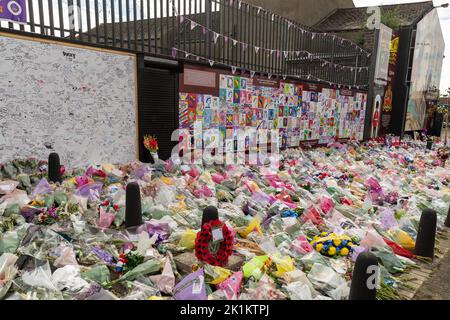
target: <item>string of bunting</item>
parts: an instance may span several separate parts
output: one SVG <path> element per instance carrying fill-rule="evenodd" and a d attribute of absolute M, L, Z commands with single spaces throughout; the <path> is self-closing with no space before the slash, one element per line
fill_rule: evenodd
<path fill-rule="evenodd" d="M 248 12 L 251 7 L 257 9 L 257 13 L 259 16 L 262 12 L 270 16 L 272 21 L 274 21 L 276 17 L 286 22 L 289 30 L 292 26 L 303 33 L 307 33 L 311 34 L 313 40 L 317 35 L 323 35 L 331 37 L 334 39 L 338 39 L 341 43 L 348 43 L 363 53 L 366 53 L 368 57 L 372 54 L 348 39 L 343 38 L 339 36 L 321 32 L 316 32 L 305 29 L 301 27 L 295 22 L 284 17 L 274 13 L 259 6 L 255 6 L 247 3 L 243 1 L 237 1 L 239 10 L 244 5 L 247 9 Z M 232 6 L 237 0 L 228 0 L 229 5 Z M 210 0 L 213 2 L 220 5 L 222 2 L 215 0 Z"/>
<path fill-rule="evenodd" d="M 173 8 L 179 17 L 180 24 L 184 22 L 185 20 L 190 22 L 190 29 L 193 30 L 198 27 L 201 27 L 203 31 L 203 34 L 210 33 L 213 35 L 213 40 L 216 45 L 219 38 L 223 38 L 225 43 L 231 42 L 235 46 L 239 44 L 244 52 L 248 47 L 252 47 L 257 55 L 261 52 L 266 52 L 269 56 L 275 53 L 277 54 L 277 58 L 280 58 L 282 51 L 285 58 L 288 59 L 289 55 L 293 56 L 294 55 L 298 57 L 302 54 L 307 56 L 307 58 L 312 59 L 318 60 L 322 62 L 322 67 L 330 66 L 340 70 L 346 70 L 362 72 L 364 70 L 369 70 L 369 67 L 360 67 L 348 66 L 331 62 L 318 56 L 306 50 L 287 50 L 271 49 L 250 44 L 240 41 L 228 36 L 218 33 L 203 25 L 183 15 L 179 15 L 175 7 Z M 172 4 L 174 6 L 173 1 Z"/>
<path fill-rule="evenodd" d="M 190 57 L 194 58 L 197 61 L 206 61 L 212 67 L 215 65 L 220 65 L 225 66 L 230 68 L 233 75 L 237 73 L 238 69 L 242 75 L 247 71 L 252 79 L 255 76 L 257 72 L 253 70 L 247 70 L 243 68 L 231 65 L 226 64 L 222 62 L 218 62 L 214 60 L 194 54 L 178 48 L 174 47 L 172 49 L 172 56 L 175 60 L 178 53 L 184 54 L 186 60 Z M 336 83 L 321 79 L 310 74 L 296 75 L 292 75 L 284 74 L 282 75 L 270 73 L 266 73 L 258 72 L 260 75 L 267 74 L 268 79 L 275 77 L 283 78 L 285 81 L 288 77 L 292 78 L 313 80 L 319 82 L 340 88 L 348 87 L 348 89 L 364 89 L 368 85 L 356 85 L 342 84 Z"/>

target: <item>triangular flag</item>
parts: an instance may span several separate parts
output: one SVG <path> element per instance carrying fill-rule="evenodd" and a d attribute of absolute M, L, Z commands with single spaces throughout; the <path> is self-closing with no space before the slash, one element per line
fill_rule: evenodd
<path fill-rule="evenodd" d="M 175 60 L 177 53 L 177 52 L 176 48 L 172 48 L 172 56 Z"/>
<path fill-rule="evenodd" d="M 260 48 L 256 46 L 254 47 L 255 49 L 256 54 L 258 54 Z"/>
<path fill-rule="evenodd" d="M 286 80 L 287 76 L 285 75 L 283 75 L 283 79 Z"/>
<path fill-rule="evenodd" d="M 258 7 L 257 15 L 258 14 L 259 15 L 262 8 L 260 7 Z"/>
<path fill-rule="evenodd" d="M 272 75 L 270 72 L 268 75 L 268 79 L 271 79 Z"/>
<path fill-rule="evenodd" d="M 193 21 L 191 21 L 191 30 L 193 30 L 197 25 L 197 23 Z"/>
<path fill-rule="evenodd" d="M 220 35 L 218 33 L 214 32 L 214 43 L 216 44 L 218 39 Z"/>
<path fill-rule="evenodd" d="M 203 34 L 206 34 L 207 33 L 207 29 L 208 28 L 204 27 L 201 29 L 203 30 Z"/>
<path fill-rule="evenodd" d="M 316 35 L 314 32 L 312 35 L 312 39 L 314 39 Z"/>
<path fill-rule="evenodd" d="M 231 66 L 232 74 L 234 75 L 236 73 L 237 67 L 235 66 Z"/>
<path fill-rule="evenodd" d="M 272 16 L 271 20 L 274 21 L 275 15 L 273 13 Z"/>
<path fill-rule="evenodd" d="M 250 75 L 252 79 L 255 75 L 255 71 L 250 71 Z"/>
<path fill-rule="evenodd" d="M 297 58 L 300 54 L 300 51 L 296 51 Z"/>
<path fill-rule="evenodd" d="M 180 22 L 180 24 L 184 22 L 184 16 L 180 16 L 179 18 Z"/>
<path fill-rule="evenodd" d="M 185 58 L 187 58 L 191 55 L 189 53 L 185 52 Z"/>
<path fill-rule="evenodd" d="M 291 28 L 292 24 L 289 20 L 288 23 L 288 30 Z"/>
<path fill-rule="evenodd" d="M 198 56 L 196 56 L 196 60 L 199 61 L 200 59 L 200 57 Z"/>
<path fill-rule="evenodd" d="M 242 3 L 240 0 L 238 4 L 239 9 L 241 9 Z"/>
<path fill-rule="evenodd" d="M 281 54 L 281 53 L 278 49 L 277 51 L 277 58 L 280 58 Z"/>
<path fill-rule="evenodd" d="M 245 43 L 241 43 L 242 50 L 246 51 L 244 50 L 246 50 L 248 45 Z"/>
<path fill-rule="evenodd" d="M 288 51 L 284 51 L 284 55 L 287 60 L 288 57 L 289 52 Z"/>
<path fill-rule="evenodd" d="M 233 39 L 232 42 L 233 42 L 233 46 L 234 46 L 239 42 L 237 40 Z"/>
<path fill-rule="evenodd" d="M 208 60 L 211 67 L 213 67 L 214 63 L 214 61 L 212 60 Z"/>
<path fill-rule="evenodd" d="M 222 37 L 224 38 L 224 42 L 227 43 L 228 41 L 228 37 L 226 36 Z"/>

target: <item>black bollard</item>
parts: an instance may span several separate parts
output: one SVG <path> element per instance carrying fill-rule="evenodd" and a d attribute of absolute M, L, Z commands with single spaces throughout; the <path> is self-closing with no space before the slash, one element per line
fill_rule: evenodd
<path fill-rule="evenodd" d="M 61 171 L 60 159 L 58 154 L 56 153 L 52 153 L 49 155 L 48 162 L 48 178 L 50 182 L 54 182 L 55 183 L 59 182 L 60 183 L 62 182 Z"/>
<path fill-rule="evenodd" d="M 419 226 L 414 252 L 415 255 L 423 257 L 434 258 L 434 252 L 436 231 L 437 221 L 437 214 L 435 210 L 429 209 L 425 209 L 422 213 Z"/>
<path fill-rule="evenodd" d="M 126 191 L 126 202 L 125 225 L 126 228 L 138 226 L 143 224 L 142 220 L 141 197 L 139 185 L 135 182 L 127 184 Z"/>
<path fill-rule="evenodd" d="M 202 222 L 201 226 L 202 226 L 206 223 L 213 220 L 217 220 L 219 219 L 218 215 L 218 211 L 216 207 L 212 206 L 209 206 L 204 209 L 202 218 Z"/>
<path fill-rule="evenodd" d="M 450 205 L 449 207 L 448 214 L 445 222 L 445 226 L 450 228 Z"/>
<path fill-rule="evenodd" d="M 376 288 L 378 279 L 376 279 L 376 276 L 379 271 L 378 268 L 378 260 L 376 256 L 372 253 L 368 252 L 361 252 L 358 256 L 354 267 L 350 291 L 349 300 L 376 300 Z"/>

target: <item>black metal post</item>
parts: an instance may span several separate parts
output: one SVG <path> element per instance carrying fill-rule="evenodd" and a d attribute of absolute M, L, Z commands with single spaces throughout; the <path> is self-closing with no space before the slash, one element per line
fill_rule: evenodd
<path fill-rule="evenodd" d="M 349 300 L 376 300 L 376 289 L 377 281 L 376 277 L 378 270 L 378 260 L 376 256 L 372 253 L 367 252 L 363 252 L 358 255 L 354 268 L 353 273 L 349 297 Z"/>
<path fill-rule="evenodd" d="M 425 209 L 421 216 L 414 252 L 415 255 L 423 257 L 434 258 L 434 252 L 436 231 L 437 219 L 437 214 L 435 210 L 429 209 Z"/>
<path fill-rule="evenodd" d="M 62 181 L 61 173 L 60 168 L 61 168 L 59 155 L 56 153 L 52 153 L 49 155 L 48 164 L 48 178 L 50 182 L 52 182 L 57 183 L 57 182 L 61 183 Z"/>
<path fill-rule="evenodd" d="M 125 225 L 126 228 L 138 226 L 142 224 L 142 216 L 141 201 L 141 197 L 139 185 L 135 182 L 127 184 L 126 191 L 126 202 Z"/>

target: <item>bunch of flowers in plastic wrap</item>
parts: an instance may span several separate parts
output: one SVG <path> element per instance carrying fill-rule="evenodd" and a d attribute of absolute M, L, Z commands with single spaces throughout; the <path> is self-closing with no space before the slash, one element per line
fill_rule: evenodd
<path fill-rule="evenodd" d="M 128 249 L 119 255 L 119 259 L 115 265 L 115 271 L 118 273 L 123 273 L 133 269 L 134 268 L 144 262 L 144 257 L 141 255 Z"/>
<path fill-rule="evenodd" d="M 320 236 L 316 235 L 310 243 L 315 250 L 320 253 L 328 257 L 347 256 L 352 252 L 357 244 L 349 237 L 345 235 L 337 235 L 334 233 L 321 232 Z"/>

